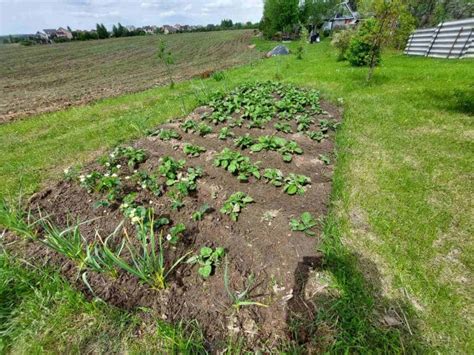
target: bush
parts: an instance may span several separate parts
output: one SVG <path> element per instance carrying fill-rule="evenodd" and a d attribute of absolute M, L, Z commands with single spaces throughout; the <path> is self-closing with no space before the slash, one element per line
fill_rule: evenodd
<path fill-rule="evenodd" d="M 374 17 L 363 22 L 362 23 L 351 40 L 346 56 L 351 65 L 356 66 L 366 66 L 370 64 L 371 54 L 375 53 L 375 64 L 380 63 L 381 51 L 381 45 L 376 43 L 375 42 L 376 36 L 379 29 L 379 23 Z"/>
<path fill-rule="evenodd" d="M 350 44 L 355 32 L 354 30 L 348 29 L 349 30 L 345 30 L 337 32 L 333 35 L 333 40 L 332 38 L 331 45 L 334 47 L 339 50 L 338 59 L 340 61 L 345 60 L 346 58 L 347 51 L 350 45 Z"/>

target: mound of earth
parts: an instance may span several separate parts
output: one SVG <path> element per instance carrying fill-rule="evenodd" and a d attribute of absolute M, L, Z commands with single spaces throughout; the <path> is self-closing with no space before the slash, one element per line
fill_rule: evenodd
<path fill-rule="evenodd" d="M 168 321 L 197 320 L 205 335 L 211 351 L 221 349 L 230 337 L 242 340 L 248 348 L 270 349 L 295 336 L 291 324 L 310 321 L 315 315 L 314 304 L 305 300 L 312 291 L 307 289 L 308 274 L 320 261 L 316 251 L 322 225 L 316 222 L 326 214 L 331 187 L 334 131 L 340 119 L 340 112 L 328 103 L 320 102 L 318 92 L 275 83 L 257 83 L 242 86 L 229 93 L 213 95 L 186 118 L 162 125 L 128 147 L 122 147 L 77 173 L 71 168 L 62 182 L 37 194 L 31 199 L 30 208 L 47 217 L 48 223 L 43 223 L 36 238 L 26 244 L 26 254 L 55 266 L 79 289 L 89 296 L 99 297 L 110 304 L 128 309 L 148 306 L 154 316 Z M 142 240 L 158 254 L 156 240 L 161 234 L 165 265 L 167 269 L 178 260 L 183 259 L 167 276 L 165 285 L 145 281 L 117 264 L 103 272 L 91 265 L 90 260 L 72 259 L 60 253 L 46 241 L 52 225 L 59 230 L 76 225 L 82 239 L 81 247 L 101 254 L 105 245 L 133 266 L 132 250 L 140 250 Z M 198 271 L 202 264 L 185 262 L 193 255 L 199 255 L 202 247 L 224 248 L 226 257 L 217 258 L 211 266 L 211 275 L 204 277 Z M 229 197 L 239 191 L 252 198 L 254 202 L 231 207 L 228 215 L 222 209 Z M 289 186 L 292 174 L 308 177 L 311 181 L 302 182 L 296 191 Z M 295 226 L 306 211 L 313 217 L 308 229 Z M 224 163 L 225 151 L 244 163 Z M 244 150 L 235 143 L 243 143 L 247 133 L 251 141 Z M 298 334 L 299 341 L 305 341 L 307 334 Z M 61 238 L 74 238 L 68 231 Z M 270 180 L 270 167 L 276 178 Z M 139 241 L 140 233 L 148 235 Z"/>

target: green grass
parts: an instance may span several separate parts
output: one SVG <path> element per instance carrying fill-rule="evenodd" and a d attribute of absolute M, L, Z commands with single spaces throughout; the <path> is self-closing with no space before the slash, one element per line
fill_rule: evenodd
<path fill-rule="evenodd" d="M 331 330 L 330 342 L 332 351 L 374 352 L 431 351 L 467 353 L 474 351 L 472 297 L 473 243 L 472 204 L 473 128 L 471 96 L 474 79 L 473 60 L 454 61 L 406 57 L 396 52 L 387 52 L 370 85 L 365 82 L 366 69 L 349 67 L 347 63 L 336 61 L 336 53 L 325 42 L 311 47 L 301 61 L 292 56 L 264 60 L 226 72 L 224 80 L 189 81 L 178 84 L 175 89 L 161 88 L 101 101 L 92 105 L 40 116 L 0 126 L 0 145 L 3 149 L 0 158 L 0 194 L 32 193 L 48 182 L 59 178 L 62 169 L 72 164 L 86 161 L 115 145 L 141 135 L 134 127 L 147 128 L 190 111 L 197 103 L 196 97 L 212 89 L 231 88 L 245 80 L 275 79 L 320 89 L 324 97 L 344 105 L 344 123 L 337 136 L 337 161 L 331 207 L 322 248 L 325 258 L 325 270 L 330 274 L 338 296 L 324 301 L 325 307 L 318 315 L 318 324 Z M 69 298 L 58 300 L 58 307 L 68 309 L 68 317 L 88 317 L 87 309 L 72 307 Z M 102 337 L 115 337 L 118 344 L 125 338 L 122 332 L 110 334 L 99 326 L 95 340 Z M 26 325 L 15 330 L 13 339 L 25 339 L 34 327 Z M 387 314 L 400 321 L 399 327 L 388 327 L 382 323 Z M 32 306 L 21 315 L 26 316 L 31 312 L 41 318 L 41 301 Z M 110 316 L 110 323 L 122 324 L 105 311 L 93 323 Z M 55 317 L 43 319 L 45 329 L 55 325 Z M 74 338 L 75 331 L 66 326 L 63 335 Z M 14 313 L 6 317 L 14 322 L 21 316 Z M 258 47 L 268 48 L 272 45 L 258 40 Z"/>

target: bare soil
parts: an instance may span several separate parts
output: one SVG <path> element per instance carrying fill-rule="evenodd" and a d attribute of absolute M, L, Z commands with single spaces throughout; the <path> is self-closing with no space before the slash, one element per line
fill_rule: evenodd
<path fill-rule="evenodd" d="M 288 196 L 282 189 L 255 179 L 243 184 L 225 170 L 213 165 L 214 155 L 225 147 L 233 148 L 232 139 L 218 140 L 217 133 L 222 126 L 213 126 L 213 133 L 203 137 L 191 133 L 186 134 L 179 128 L 180 120 L 160 126 L 180 131 L 182 139 L 165 142 L 156 137 L 147 137 L 132 143 L 133 147 L 145 149 L 149 157 L 138 169 L 151 172 L 158 167 L 160 157 L 169 156 L 186 160 L 186 166 L 201 166 L 205 173 L 198 183 L 198 191 L 184 200 L 185 206 L 179 212 L 171 210 L 167 196 L 156 197 L 147 191 L 139 192 L 139 200 L 152 205 L 157 215 L 166 216 L 175 224 L 181 222 L 186 224 L 185 241 L 168 251 L 173 258 L 191 250 L 198 251 L 202 246 L 225 247 L 230 284 L 233 291 L 243 291 L 251 275 L 255 278 L 249 299 L 267 306 L 249 306 L 235 310 L 224 286 L 224 263 L 219 264 L 211 278 L 205 280 L 197 274 L 197 265 L 182 264 L 172 276 L 167 289 L 159 291 L 150 288 L 125 272 L 120 272 L 117 278 L 87 271 L 87 279 L 91 289 L 85 285 L 75 264 L 37 242 L 24 242 L 24 253 L 37 262 L 54 266 L 78 289 L 90 297 L 99 297 L 110 304 L 127 309 L 142 307 L 152 308 L 154 316 L 172 322 L 184 320 L 197 320 L 202 328 L 211 352 L 222 349 L 229 338 L 242 339 L 248 348 L 270 349 L 289 339 L 304 343 L 316 330 L 294 325 L 311 323 L 317 312 L 313 303 L 306 301 L 306 296 L 312 292 L 307 284 L 309 273 L 321 263 L 317 248 L 322 227 L 316 227 L 317 237 L 311 237 L 290 230 L 289 221 L 307 211 L 317 218 L 327 213 L 333 168 L 333 164 L 325 165 L 317 157 L 323 153 L 334 159 L 334 133 L 318 144 L 303 134 L 286 134 L 279 132 L 275 135 L 296 141 L 304 151 L 303 155 L 295 155 L 291 163 L 285 163 L 278 152 L 251 153 L 248 149 L 241 152 L 255 162 L 260 161 L 261 169 L 271 167 L 280 169 L 285 176 L 290 173 L 304 174 L 312 179 L 304 195 Z M 68 220 L 92 221 L 81 226 L 82 235 L 92 241 L 97 230 L 103 237 L 111 233 L 124 218 L 117 206 L 95 208 L 94 203 L 102 198 L 96 194 L 89 194 L 75 182 L 63 181 L 32 197 L 30 206 L 51 215 L 52 220 L 61 227 L 66 227 Z M 226 199 L 237 191 L 245 192 L 256 201 L 244 208 L 237 222 L 218 212 Z M 252 136 L 276 134 L 272 121 L 263 129 L 231 128 L 236 136 L 248 133 Z M 195 158 L 186 157 L 181 149 L 185 142 L 205 147 L 208 151 Z M 320 102 L 325 114 L 315 116 L 317 122 L 319 118 L 341 119 L 341 111 L 326 102 Z M 196 222 L 189 217 L 205 202 L 214 209 L 202 221 Z M 189 117 L 198 120 L 207 107 L 197 108 Z M 104 169 L 94 161 L 85 171 Z M 134 229 L 130 224 L 125 224 L 125 228 Z M 311 130 L 318 130 L 315 123 Z"/>

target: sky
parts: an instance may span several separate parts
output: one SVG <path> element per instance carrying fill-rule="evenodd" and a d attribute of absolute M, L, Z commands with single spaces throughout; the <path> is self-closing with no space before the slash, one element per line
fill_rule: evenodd
<path fill-rule="evenodd" d="M 262 15 L 263 7 L 263 0 L 125 0 L 0 0 L 0 35 L 35 33 L 39 30 L 47 28 L 56 28 L 69 26 L 73 29 L 94 29 L 96 23 L 102 23 L 110 30 L 113 24 L 120 22 L 123 26 L 130 25 L 136 26 L 174 24 L 205 25 L 211 23 L 218 23 L 225 18 L 229 18 L 236 22 L 259 21 Z"/>

